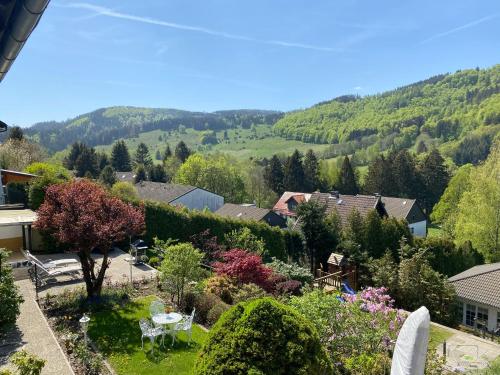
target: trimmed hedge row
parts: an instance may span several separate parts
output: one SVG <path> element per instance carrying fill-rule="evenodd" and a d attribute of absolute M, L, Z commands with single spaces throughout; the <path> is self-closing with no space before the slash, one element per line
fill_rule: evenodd
<path fill-rule="evenodd" d="M 290 232 L 274 227 L 269 226 L 265 223 L 254 221 L 247 221 L 222 217 L 209 212 L 194 211 L 173 207 L 167 204 L 157 202 L 145 201 L 145 212 L 146 230 L 145 239 L 151 244 L 154 237 L 164 240 L 170 238 L 182 241 L 189 241 L 191 236 L 199 233 L 207 229 L 221 241 L 225 234 L 231 231 L 246 227 L 250 229 L 254 235 L 262 238 L 265 242 L 267 251 L 266 258 L 275 257 L 282 260 L 286 260 L 290 257 L 295 258 L 300 251 L 297 247 L 297 244 L 301 243 L 300 236 L 297 232 Z"/>

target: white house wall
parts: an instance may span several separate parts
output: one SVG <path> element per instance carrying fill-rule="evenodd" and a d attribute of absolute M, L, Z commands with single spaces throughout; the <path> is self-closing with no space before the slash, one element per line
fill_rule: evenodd
<path fill-rule="evenodd" d="M 414 236 L 419 237 L 426 237 L 427 233 L 427 224 L 426 220 L 423 221 L 409 224 L 408 227 L 409 225 L 410 230 Z"/>
<path fill-rule="evenodd" d="M 194 189 L 188 193 L 169 203 L 175 205 L 179 204 L 184 206 L 190 209 L 202 210 L 206 208 L 213 212 L 217 210 L 224 205 L 224 198 L 221 196 L 207 191 L 202 189 Z"/>

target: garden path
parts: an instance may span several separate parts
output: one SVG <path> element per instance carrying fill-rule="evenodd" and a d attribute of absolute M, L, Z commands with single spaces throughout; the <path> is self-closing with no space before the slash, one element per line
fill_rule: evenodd
<path fill-rule="evenodd" d="M 16 281 L 24 298 L 24 302 L 20 308 L 20 314 L 15 326 L 0 343 L 0 358 L 6 359 L 10 354 L 23 348 L 32 353 L 46 360 L 46 364 L 42 371 L 42 375 L 75 375 L 40 309 L 35 299 L 35 294 L 33 283 L 28 279 Z M 0 368 L 5 367 L 5 363 L 0 362 Z"/>

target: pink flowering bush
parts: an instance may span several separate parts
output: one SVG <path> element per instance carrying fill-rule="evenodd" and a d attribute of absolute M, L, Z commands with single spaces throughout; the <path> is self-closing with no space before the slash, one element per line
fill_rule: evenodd
<path fill-rule="evenodd" d="M 390 354 L 401 327 L 406 317 L 403 311 L 395 309 L 393 305 L 394 301 L 387 293 L 387 288 L 368 288 L 354 296 L 345 294 L 341 296 L 337 296 L 316 290 L 299 297 L 292 297 L 289 304 L 301 312 L 315 324 L 321 339 L 336 366 L 343 371 L 358 373 L 361 359 L 370 358 L 374 367 L 383 366 L 390 362 Z"/>

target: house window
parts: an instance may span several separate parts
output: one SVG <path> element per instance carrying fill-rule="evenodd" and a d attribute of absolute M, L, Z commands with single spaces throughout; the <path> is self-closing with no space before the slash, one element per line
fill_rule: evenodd
<path fill-rule="evenodd" d="M 475 319 L 475 315 L 476 307 L 475 305 L 467 304 L 466 307 L 466 311 L 465 324 L 471 327 L 474 327 Z"/>
<path fill-rule="evenodd" d="M 488 309 L 482 308 L 483 307 L 479 307 L 477 308 L 477 312 L 476 327 L 479 329 L 487 329 L 488 321 Z"/>
<path fill-rule="evenodd" d="M 412 227 L 410 227 L 410 230 L 413 235 L 414 233 L 414 228 Z"/>
<path fill-rule="evenodd" d="M 459 322 L 463 322 L 463 312 L 464 306 L 463 302 L 458 302 L 457 305 L 457 318 Z"/>

